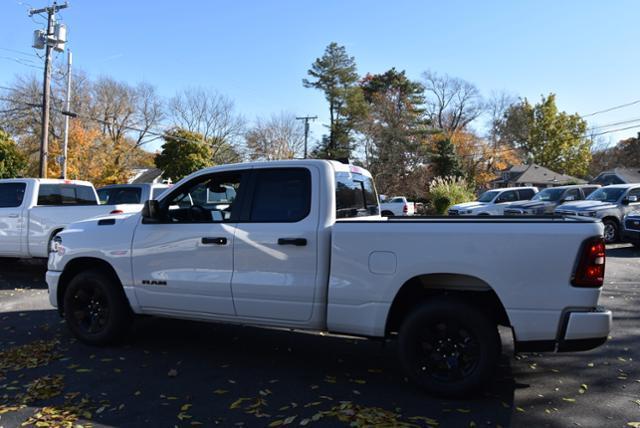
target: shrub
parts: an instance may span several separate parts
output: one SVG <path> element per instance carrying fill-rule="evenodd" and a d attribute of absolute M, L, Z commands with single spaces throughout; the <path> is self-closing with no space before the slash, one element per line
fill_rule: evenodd
<path fill-rule="evenodd" d="M 439 215 L 444 215 L 449 206 L 460 203 L 475 200 L 475 195 L 466 180 L 460 177 L 436 177 L 430 184 L 430 193 L 434 208 Z"/>

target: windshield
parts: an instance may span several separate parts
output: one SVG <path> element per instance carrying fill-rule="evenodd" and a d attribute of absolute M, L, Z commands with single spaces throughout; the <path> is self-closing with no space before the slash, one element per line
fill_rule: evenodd
<path fill-rule="evenodd" d="M 536 194 L 531 200 L 548 201 L 556 201 L 560 199 L 565 189 L 551 188 L 547 188 Z"/>
<path fill-rule="evenodd" d="M 585 199 L 606 202 L 616 202 L 625 191 L 627 189 L 621 188 L 608 188 L 604 187 L 599 189 L 591 194 Z"/>
<path fill-rule="evenodd" d="M 495 196 L 499 194 L 499 191 L 488 191 L 484 193 L 479 197 L 478 202 L 491 202 L 495 197 Z"/>

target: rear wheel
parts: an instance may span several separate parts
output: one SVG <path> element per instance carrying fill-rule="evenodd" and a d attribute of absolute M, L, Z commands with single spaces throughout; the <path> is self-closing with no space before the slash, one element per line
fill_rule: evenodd
<path fill-rule="evenodd" d="M 606 243 L 614 243 L 618 241 L 619 237 L 618 224 L 614 220 L 608 219 L 603 220 L 604 228 L 604 238 Z"/>
<path fill-rule="evenodd" d="M 463 302 L 447 298 L 440 298 L 421 305 L 412 312 L 403 323 L 399 333 L 399 344 L 400 360 L 408 377 L 427 392 L 435 395 L 447 397 L 458 397 L 467 395 L 477 390 L 487 383 L 494 371 L 501 351 L 501 344 L 496 324 L 474 307 Z"/>
<path fill-rule="evenodd" d="M 393 212 L 386 210 L 384 211 L 382 211 L 381 216 L 386 217 L 390 217 L 394 216 Z"/>
<path fill-rule="evenodd" d="M 79 273 L 71 280 L 64 294 L 64 316 L 67 324 L 73 334 L 82 342 L 93 345 L 105 345 L 116 341 L 122 338 L 130 326 L 132 319 L 132 313 L 125 295 L 120 285 L 111 277 L 100 271 L 92 270 Z"/>

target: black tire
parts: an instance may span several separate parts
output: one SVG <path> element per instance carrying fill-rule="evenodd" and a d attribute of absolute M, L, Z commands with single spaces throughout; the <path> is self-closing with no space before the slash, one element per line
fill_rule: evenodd
<path fill-rule="evenodd" d="M 132 323 L 132 312 L 125 295 L 120 284 L 110 276 L 98 270 L 88 270 L 77 274 L 71 280 L 64 293 L 64 316 L 67 325 L 75 337 L 86 344 L 95 345 L 106 345 L 119 341 L 125 334 Z"/>
<path fill-rule="evenodd" d="M 382 211 L 381 216 L 386 217 L 392 217 L 394 216 L 393 212 L 386 210 L 384 211 Z"/>
<path fill-rule="evenodd" d="M 480 311 L 469 304 L 450 298 L 437 298 L 419 306 L 408 315 L 399 332 L 399 355 L 402 366 L 410 380 L 430 394 L 450 398 L 467 396 L 481 388 L 488 383 L 496 368 L 501 351 L 501 343 L 496 324 Z"/>
<path fill-rule="evenodd" d="M 609 219 L 605 219 L 603 222 L 605 228 L 604 233 L 605 243 L 614 243 L 619 241 L 619 228 L 617 222 L 613 220 Z"/>

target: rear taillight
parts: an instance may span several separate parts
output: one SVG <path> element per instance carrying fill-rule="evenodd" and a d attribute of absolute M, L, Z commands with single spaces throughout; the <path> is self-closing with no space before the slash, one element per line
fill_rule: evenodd
<path fill-rule="evenodd" d="M 572 285 L 578 287 L 601 287 L 603 284 L 605 269 L 606 249 L 603 237 L 595 237 L 587 240 L 583 243 L 579 261 L 576 270 L 572 279 Z"/>
<path fill-rule="evenodd" d="M 403 207 L 403 213 L 408 213 L 408 206 L 406 203 Z"/>
<path fill-rule="evenodd" d="M 117 210 L 113 210 L 109 213 L 112 214 L 123 214 L 124 212 L 123 210 L 115 209 Z"/>

